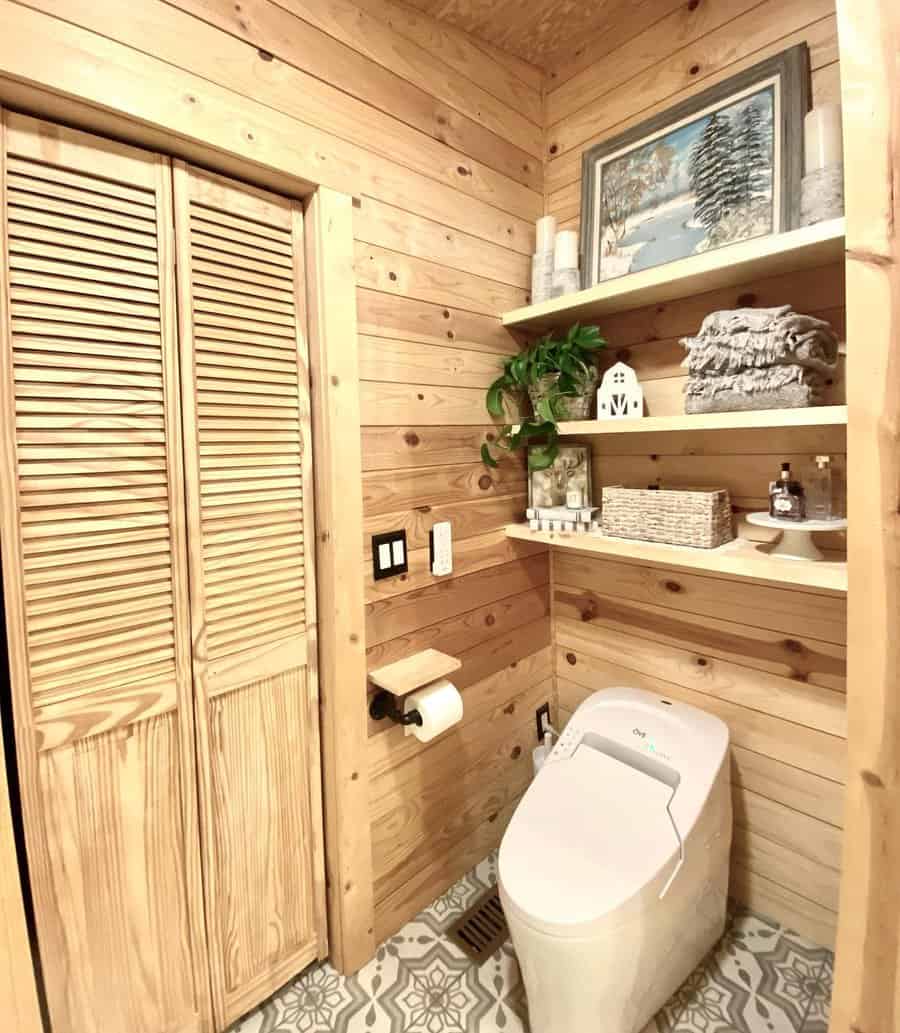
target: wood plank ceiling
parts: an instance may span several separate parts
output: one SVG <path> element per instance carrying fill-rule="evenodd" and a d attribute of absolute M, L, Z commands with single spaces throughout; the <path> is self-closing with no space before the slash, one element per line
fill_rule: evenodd
<path fill-rule="evenodd" d="M 593 35 L 625 17 L 628 9 L 639 5 L 633 0 L 515 0 L 404 0 L 408 5 L 457 27 L 527 61 L 544 68 L 562 61 L 567 48 L 573 49 L 582 42 L 585 34 Z"/>

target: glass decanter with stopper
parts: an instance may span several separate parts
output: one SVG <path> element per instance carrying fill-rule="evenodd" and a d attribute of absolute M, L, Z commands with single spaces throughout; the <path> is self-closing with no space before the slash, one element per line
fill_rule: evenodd
<path fill-rule="evenodd" d="M 771 517 L 782 520 L 791 521 L 802 521 L 806 519 L 806 503 L 805 494 L 802 484 L 792 477 L 790 463 L 783 461 L 779 479 L 770 486 L 769 501 L 769 513 Z"/>

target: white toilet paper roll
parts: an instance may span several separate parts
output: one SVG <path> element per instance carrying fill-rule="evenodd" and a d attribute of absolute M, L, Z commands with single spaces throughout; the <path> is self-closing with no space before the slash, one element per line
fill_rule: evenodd
<path fill-rule="evenodd" d="M 404 700 L 404 714 L 417 709 L 423 718 L 423 724 L 406 726 L 406 735 L 412 734 L 422 742 L 428 742 L 461 720 L 463 715 L 463 700 L 459 691 L 448 679 L 440 679 L 421 689 L 408 695 Z"/>

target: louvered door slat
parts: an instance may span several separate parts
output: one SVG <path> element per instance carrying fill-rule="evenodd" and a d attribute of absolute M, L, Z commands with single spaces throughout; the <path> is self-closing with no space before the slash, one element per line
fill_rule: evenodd
<path fill-rule="evenodd" d="M 152 306 L 158 310 L 158 301 L 152 287 L 114 284 L 109 277 L 99 281 L 83 275 L 81 270 L 65 270 L 60 266 L 55 272 L 51 271 L 49 263 L 41 263 L 41 268 L 30 270 L 24 263 L 19 265 L 16 280 L 21 285 L 20 290 L 36 287 L 56 292 L 66 292 L 94 297 L 101 303 L 113 304 L 120 300 L 125 300 Z"/>
<path fill-rule="evenodd" d="M 209 288 L 225 292 L 239 298 L 246 298 L 248 306 L 255 307 L 253 303 L 262 300 L 275 302 L 279 306 L 276 311 L 290 311 L 293 306 L 293 292 L 280 284 L 273 287 L 261 282 L 262 278 L 248 272 L 242 274 L 198 260 L 193 263 L 193 277 L 197 288 L 205 290 Z"/>
<path fill-rule="evenodd" d="M 0 391 L 2 395 L 2 539 L 17 740 L 27 843 L 43 972 L 54 1033 L 155 1033 L 205 1030 L 209 1017 L 193 759 L 193 713 L 190 671 L 176 334 L 172 272 L 171 169 L 164 158 L 7 112 L 2 119 L 2 279 L 9 287 L 0 333 Z"/>
<path fill-rule="evenodd" d="M 48 189 L 40 180 L 13 175 L 8 178 L 7 195 L 8 211 L 11 221 L 20 218 L 20 214 L 33 212 L 47 218 L 72 219 L 76 232 L 94 232 L 103 237 L 103 227 L 134 231 L 144 236 L 143 245 L 155 250 L 156 229 L 155 208 L 144 205 L 129 205 L 125 202 L 113 200 L 109 205 L 104 204 L 102 195 L 74 189 L 68 189 L 68 197 L 61 198 L 57 189 Z M 82 224 L 93 224 L 94 229 L 82 228 Z M 31 218 L 23 214 L 22 218 Z"/>
<path fill-rule="evenodd" d="M 24 274 L 43 274 L 49 277 L 71 277 L 75 282 L 95 285 L 95 289 L 100 289 L 107 284 L 111 293 L 115 293 L 120 287 L 134 288 L 142 292 L 143 296 L 154 296 L 154 281 L 152 276 L 125 270 L 112 269 L 84 262 L 80 260 L 71 260 L 76 256 L 70 255 L 62 259 L 52 257 L 47 249 L 43 252 L 38 249 L 36 253 L 21 250 L 17 252 L 9 251 L 9 267 Z"/>
<path fill-rule="evenodd" d="M 301 217 L 299 208 L 284 199 L 175 163 L 175 184 L 189 529 L 194 538 L 190 568 L 206 886 L 216 1024 L 223 1028 L 325 950 L 316 678 L 307 661 L 314 652 L 314 580 L 307 549 L 311 537 L 308 383 L 303 335 Z"/>
<path fill-rule="evenodd" d="M 230 239 L 240 243 L 248 243 L 262 250 L 273 253 L 287 259 L 286 266 L 293 269 L 293 249 L 291 243 L 271 233 L 271 224 L 257 223 L 240 216 L 230 216 L 223 212 L 195 205 L 191 212 L 190 219 L 190 229 L 226 239 Z"/>
<path fill-rule="evenodd" d="M 46 169 L 25 164 L 14 169 L 11 164 L 8 171 L 8 181 L 10 192 L 14 191 L 17 197 L 24 195 L 32 196 L 49 203 L 52 198 L 86 207 L 100 213 L 100 222 L 104 213 L 121 213 L 130 217 L 141 218 L 152 225 L 155 218 L 154 206 L 146 204 L 138 193 L 129 199 L 120 199 L 109 193 L 102 194 L 86 188 L 84 183 L 73 180 L 68 183 L 55 182 L 41 175 Z"/>

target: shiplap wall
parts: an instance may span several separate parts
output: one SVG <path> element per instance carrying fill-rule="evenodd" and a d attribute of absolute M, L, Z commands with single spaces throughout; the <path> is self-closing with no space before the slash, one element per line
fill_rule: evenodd
<path fill-rule="evenodd" d="M 736 897 L 825 944 L 833 942 L 837 911 L 846 741 L 845 675 L 846 623 L 844 598 L 568 554 L 554 559 L 554 660 L 562 721 L 592 690 L 621 683 L 640 687 L 708 709 L 727 721 L 732 735 L 735 818 L 732 889 Z M 566 227 L 579 225 L 582 150 L 787 47 L 806 41 L 810 47 L 813 101 L 839 100 L 837 32 L 833 0 L 649 0 L 614 33 L 586 42 L 570 62 L 550 69 L 546 102 L 546 206 Z M 804 475 L 811 471 L 815 453 L 831 453 L 839 479 L 845 470 L 846 436 L 842 428 L 614 436 L 594 440 L 595 491 L 605 483 L 728 486 L 737 510 L 765 508 L 767 485 L 787 459 Z M 714 309 L 792 303 L 796 309 L 825 317 L 844 335 L 844 270 L 841 264 L 622 313 L 600 322 L 610 346 L 605 363 L 621 358 L 638 369 L 651 416 L 683 413 L 680 336 L 696 333 L 703 316 Z M 830 402 L 844 402 L 843 368 L 830 387 Z M 841 536 L 831 535 L 819 544 L 842 549 Z M 741 534 L 764 538 L 741 523 Z"/>
<path fill-rule="evenodd" d="M 500 527 L 525 511 L 525 467 L 514 461 L 488 472 L 479 462 L 479 444 L 492 429 L 484 408 L 484 390 L 518 342 L 499 326 L 498 313 L 526 302 L 534 220 L 543 209 L 541 72 L 388 0 L 146 0 L 126 6 L 111 0 L 0 0 L 4 36 L 0 73 L 78 98 L 93 106 L 78 117 L 102 132 L 104 111 L 126 114 L 155 129 L 162 150 L 169 131 L 258 163 L 262 184 L 290 188 L 292 176 L 354 194 L 364 476 L 365 534 L 345 547 L 361 550 L 366 563 L 370 667 L 432 645 L 461 657 L 467 717 L 462 727 L 428 749 L 382 726 L 371 727 L 373 853 L 377 938 L 385 938 L 495 845 L 528 773 L 534 707 L 551 696 L 548 560 L 541 549 L 506 542 Z M 410 550 L 409 576 L 376 584 L 371 578 L 370 533 L 406 527 Z M 429 574 L 428 531 L 434 520 L 451 520 L 455 544 L 454 576 L 437 580 Z M 365 707 L 367 686 L 360 684 L 358 706 Z"/>

